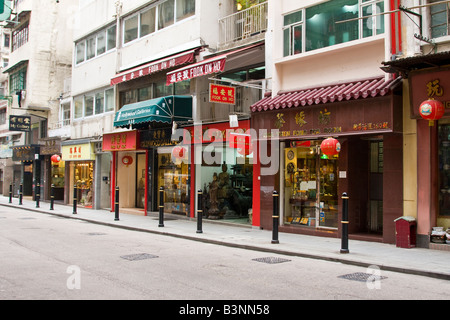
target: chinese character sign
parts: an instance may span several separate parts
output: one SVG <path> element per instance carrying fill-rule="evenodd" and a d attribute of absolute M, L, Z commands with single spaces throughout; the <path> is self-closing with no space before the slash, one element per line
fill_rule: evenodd
<path fill-rule="evenodd" d="M 210 102 L 219 103 L 231 104 L 235 104 L 235 87 L 226 86 L 222 85 L 210 84 L 210 91 L 209 95 L 210 99 Z"/>

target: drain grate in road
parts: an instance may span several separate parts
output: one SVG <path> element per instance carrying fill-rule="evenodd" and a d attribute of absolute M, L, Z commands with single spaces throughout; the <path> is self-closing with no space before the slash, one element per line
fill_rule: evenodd
<path fill-rule="evenodd" d="M 355 273 L 347 274 L 339 276 L 337 277 L 340 278 L 350 280 L 363 282 L 372 281 L 378 281 L 384 279 L 388 278 L 387 277 L 378 275 L 377 274 L 365 273 L 361 272 L 357 272 Z"/>
<path fill-rule="evenodd" d="M 259 258 L 253 259 L 251 260 L 261 262 L 269 264 L 274 264 L 286 262 L 292 261 L 287 259 L 275 257 L 262 257 L 264 258 Z"/>
<path fill-rule="evenodd" d="M 147 259 L 158 258 L 158 256 L 150 254 L 144 253 L 140 253 L 138 254 L 134 254 L 121 256 L 121 258 L 127 260 L 132 261 L 143 260 Z"/>

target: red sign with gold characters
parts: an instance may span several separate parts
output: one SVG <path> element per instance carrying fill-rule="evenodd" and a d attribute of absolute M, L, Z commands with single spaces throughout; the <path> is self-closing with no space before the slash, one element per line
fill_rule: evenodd
<path fill-rule="evenodd" d="M 210 84 L 210 102 L 216 103 L 235 104 L 235 87 L 220 85 L 214 84 Z"/>
<path fill-rule="evenodd" d="M 103 135 L 103 142 L 102 147 L 103 151 L 128 151 L 137 149 L 138 135 L 137 131 L 128 131 L 125 132 L 106 134 Z"/>

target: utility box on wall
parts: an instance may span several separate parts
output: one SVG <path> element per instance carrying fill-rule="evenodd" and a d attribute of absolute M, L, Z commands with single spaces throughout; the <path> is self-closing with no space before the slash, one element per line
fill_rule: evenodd
<path fill-rule="evenodd" d="M 402 248 L 412 248 L 416 246 L 416 235 L 417 229 L 416 222 L 414 217 L 407 216 L 403 216 L 394 220 L 395 224 L 396 232 L 396 246 Z"/>

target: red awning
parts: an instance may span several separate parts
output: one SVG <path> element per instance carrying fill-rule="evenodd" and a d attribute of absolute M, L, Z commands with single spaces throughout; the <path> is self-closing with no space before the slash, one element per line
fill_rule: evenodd
<path fill-rule="evenodd" d="M 111 86 L 122 82 L 128 81 L 157 72 L 182 65 L 188 63 L 192 63 L 194 60 L 194 54 L 197 49 L 193 49 L 176 55 L 171 56 L 155 61 L 133 68 L 118 74 L 111 80 Z"/>
<path fill-rule="evenodd" d="M 340 84 L 301 90 L 295 91 L 281 92 L 275 96 L 267 96 L 251 106 L 252 112 L 262 111 L 312 105 L 322 104 L 330 102 L 346 101 L 354 99 L 367 98 L 379 96 L 383 96 L 389 93 L 395 85 L 401 81 L 401 76 L 395 79 L 391 79 L 386 81 L 384 76 L 382 77 L 374 78 Z"/>

